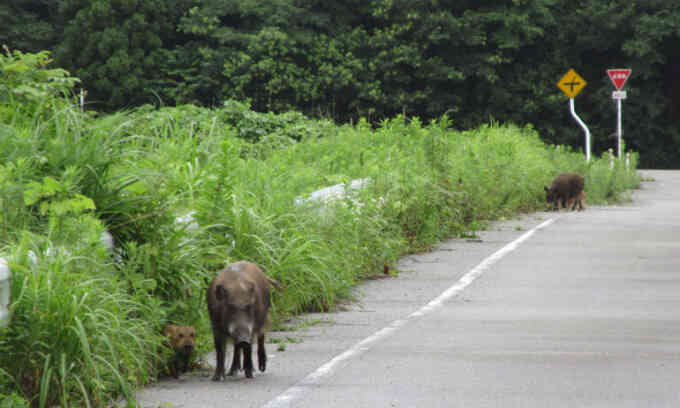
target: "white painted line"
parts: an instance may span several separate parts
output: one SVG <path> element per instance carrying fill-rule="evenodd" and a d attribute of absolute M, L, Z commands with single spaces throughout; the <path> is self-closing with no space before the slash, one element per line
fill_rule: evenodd
<path fill-rule="evenodd" d="M 461 292 L 493 265 L 529 238 L 537 231 L 551 225 L 558 217 L 547 220 L 530 230 L 486 258 L 479 264 L 463 276 L 454 284 L 437 297 L 415 312 L 402 319 L 395 320 L 387 326 L 356 344 L 344 352 L 332 359 L 272 400 L 265 404 L 262 408 L 280 408 L 291 407 L 294 402 L 302 398 L 305 393 L 320 385 L 322 381 L 347 364 L 349 360 L 362 354 L 370 349 L 375 343 L 386 338 L 410 321 L 424 316 L 442 307 L 445 302 Z"/>

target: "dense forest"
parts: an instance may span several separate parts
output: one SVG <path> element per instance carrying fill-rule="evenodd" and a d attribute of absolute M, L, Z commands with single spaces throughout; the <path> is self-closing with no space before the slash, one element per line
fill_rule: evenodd
<path fill-rule="evenodd" d="M 680 113 L 680 7 L 677 1 L 657 0 L 346 0 L 340 1 L 294 0 L 13 0 L 0 4 L 0 42 L 10 49 L 31 52 L 50 50 L 54 63 L 82 80 L 90 110 L 108 111 L 148 104 L 168 106 L 187 104 L 218 106 L 228 99 L 247 101 L 254 110 L 278 112 L 296 110 L 314 117 L 326 117 L 342 123 L 365 118 L 376 124 L 399 113 L 427 121 L 448 114 L 456 128 L 465 129 L 492 121 L 532 124 L 546 142 L 582 147 L 584 134 L 569 115 L 567 100 L 555 83 L 572 67 L 589 83 L 576 99 L 576 110 L 591 129 L 595 155 L 615 145 L 616 106 L 611 97 L 612 86 L 605 72 L 609 68 L 632 68 L 632 74 L 626 85 L 628 97 L 624 102 L 624 137 L 627 148 L 641 153 L 641 167 L 667 168 L 680 166 L 680 128 L 676 119 Z"/>

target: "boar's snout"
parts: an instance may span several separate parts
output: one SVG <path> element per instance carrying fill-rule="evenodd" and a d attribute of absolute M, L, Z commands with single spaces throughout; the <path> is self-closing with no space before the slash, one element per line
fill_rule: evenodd
<path fill-rule="evenodd" d="M 248 334 L 245 330 L 243 331 L 238 331 L 234 334 L 233 339 L 234 337 L 234 343 L 239 345 L 246 344 L 250 344 L 251 342 L 251 337 L 249 333 Z"/>
<path fill-rule="evenodd" d="M 230 333 L 232 338 L 235 345 L 242 344 L 250 344 L 251 342 L 253 329 L 251 324 L 243 323 L 235 324 L 230 327 Z"/>
<path fill-rule="evenodd" d="M 184 347 L 184 351 L 186 354 L 190 354 L 192 353 L 194 348 L 192 344 L 186 344 Z"/>

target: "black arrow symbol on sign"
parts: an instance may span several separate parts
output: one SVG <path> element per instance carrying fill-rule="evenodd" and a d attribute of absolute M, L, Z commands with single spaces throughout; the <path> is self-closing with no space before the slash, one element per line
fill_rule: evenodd
<path fill-rule="evenodd" d="M 572 77 L 571 82 L 565 82 L 564 85 L 570 87 L 570 92 L 574 93 L 574 87 L 580 85 L 581 83 L 577 81 L 575 77 Z"/>

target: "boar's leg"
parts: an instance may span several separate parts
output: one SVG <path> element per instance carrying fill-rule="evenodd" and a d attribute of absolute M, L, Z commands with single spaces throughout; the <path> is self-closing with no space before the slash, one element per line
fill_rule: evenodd
<path fill-rule="evenodd" d="M 565 197 L 561 197 L 558 202 L 558 212 L 560 212 L 564 209 L 567 209 L 568 207 L 568 199 L 565 195 Z"/>
<path fill-rule="evenodd" d="M 247 378 L 253 378 L 253 372 L 252 349 L 252 345 L 249 343 L 242 343 L 241 347 L 243 351 L 244 357 L 243 355 L 244 361 L 244 368 L 245 374 Z"/>
<path fill-rule="evenodd" d="M 226 338 L 222 335 L 214 334 L 214 340 L 216 352 L 216 361 L 217 363 L 215 373 L 212 379 L 214 381 L 219 381 L 224 379 L 225 373 L 225 356 Z"/>
<path fill-rule="evenodd" d="M 180 353 L 177 353 L 174 359 L 173 364 L 173 374 L 174 378 L 179 378 L 179 373 L 185 373 L 188 369 L 188 357 Z"/>
<path fill-rule="evenodd" d="M 583 208 L 582 200 L 580 195 L 576 195 L 572 197 L 570 197 L 568 202 L 567 204 L 571 211 L 577 210 L 576 209 L 578 205 L 580 212 Z"/>
<path fill-rule="evenodd" d="M 569 206 L 571 211 L 573 211 L 575 210 L 577 205 L 578 205 L 578 199 L 579 198 L 575 197 L 569 200 Z"/>
<path fill-rule="evenodd" d="M 242 348 L 242 346 L 239 342 L 239 344 L 234 344 L 233 360 L 232 361 L 231 367 L 228 374 L 229 376 L 233 376 L 237 374 L 241 369 L 241 360 L 240 356 Z"/>
<path fill-rule="evenodd" d="M 178 371 L 178 363 L 176 359 L 173 359 L 168 366 L 168 371 L 171 376 L 176 379 L 180 378 L 179 377 Z"/>
<path fill-rule="evenodd" d="M 259 370 L 263 373 L 266 369 L 267 356 L 265 348 L 265 337 L 263 333 L 262 335 L 258 336 L 258 351 L 257 349 L 258 356 L 258 360 Z"/>
<path fill-rule="evenodd" d="M 559 211 L 561 203 L 561 199 L 560 197 L 556 197 L 552 200 L 551 205 L 551 210 L 554 211 Z"/>
<path fill-rule="evenodd" d="M 185 372 L 189 371 L 190 365 L 190 355 L 188 354 L 183 354 L 182 357 L 182 365 L 181 372 L 183 373 L 187 373 Z"/>
<path fill-rule="evenodd" d="M 575 209 L 578 204 L 578 211 L 583 211 L 584 209 L 583 200 L 580 199 L 580 196 L 577 200 L 576 204 L 574 206 Z"/>

